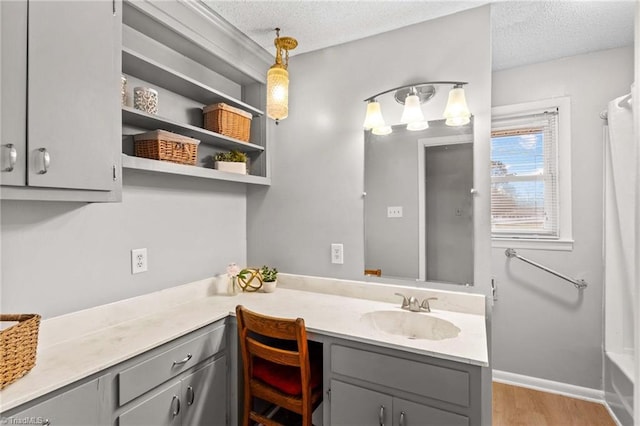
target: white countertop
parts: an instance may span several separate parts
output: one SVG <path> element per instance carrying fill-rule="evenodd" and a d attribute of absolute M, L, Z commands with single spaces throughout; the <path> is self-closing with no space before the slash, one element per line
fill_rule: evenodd
<path fill-rule="evenodd" d="M 224 284 L 213 278 L 45 320 L 41 323 L 36 365 L 29 373 L 0 392 L 0 413 L 112 366 L 232 314 L 238 304 L 267 315 L 286 317 L 303 317 L 311 339 L 314 333 L 342 338 L 480 366 L 488 366 L 487 339 L 484 310 L 484 296 L 354 282 L 279 274 L 279 288 L 273 293 L 243 293 L 233 296 L 217 294 Z M 432 314 L 422 314 L 449 320 L 462 330 L 457 337 L 440 340 L 412 339 L 381 332 L 359 320 L 364 313 L 379 310 L 399 310 L 399 298 L 392 294 L 398 290 L 417 297 L 426 295 L 440 297 L 432 305 Z M 375 296 L 376 300 L 354 297 L 358 292 L 365 297 Z M 375 286 L 378 293 L 363 291 Z M 349 294 L 350 297 L 334 294 L 328 292 Z M 323 286 L 321 292 L 316 292 L 318 286 Z M 439 309 L 440 305 L 453 310 Z"/>

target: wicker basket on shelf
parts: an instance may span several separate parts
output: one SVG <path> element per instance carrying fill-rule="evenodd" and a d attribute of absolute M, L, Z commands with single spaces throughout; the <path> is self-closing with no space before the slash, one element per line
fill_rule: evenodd
<path fill-rule="evenodd" d="M 199 140 L 162 130 L 156 130 L 150 132 L 134 135 L 135 156 L 157 160 L 167 161 L 180 164 L 191 165 L 195 165 L 197 161 L 197 151 Z"/>
<path fill-rule="evenodd" d="M 0 390 L 22 377 L 32 369 L 35 364 L 38 339 L 39 327 L 41 316 L 37 314 L 0 314 L 0 321 L 5 322 L 16 322 L 18 323 L 0 331 Z"/>
<path fill-rule="evenodd" d="M 252 115 L 245 111 L 228 105 L 223 103 L 220 103 L 207 106 L 203 109 L 204 119 L 204 128 L 208 130 L 246 142 L 250 140 L 250 127 Z"/>

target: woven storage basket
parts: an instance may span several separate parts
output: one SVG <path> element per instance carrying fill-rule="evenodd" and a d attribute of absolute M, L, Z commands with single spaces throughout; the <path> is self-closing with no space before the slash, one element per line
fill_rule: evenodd
<path fill-rule="evenodd" d="M 190 165 L 195 165 L 197 160 L 197 147 L 200 142 L 199 140 L 162 130 L 158 130 L 134 136 L 135 156 L 157 160 L 161 160 L 176 163 Z"/>
<path fill-rule="evenodd" d="M 228 105 L 223 103 L 220 103 L 207 106 L 203 109 L 204 119 L 204 128 L 208 130 L 246 142 L 250 140 L 250 127 L 252 115 L 245 111 Z"/>
<path fill-rule="evenodd" d="M 1 350 L 0 363 L 0 390 L 23 376 L 31 370 L 35 364 L 38 339 L 39 327 L 41 316 L 36 314 L 0 314 L 0 321 L 5 322 L 19 322 L 1 331 L 0 332 L 0 346 Z"/>

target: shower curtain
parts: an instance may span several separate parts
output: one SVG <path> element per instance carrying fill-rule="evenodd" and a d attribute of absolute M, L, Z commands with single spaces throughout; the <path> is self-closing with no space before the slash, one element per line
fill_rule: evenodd
<path fill-rule="evenodd" d="M 609 102 L 607 114 L 608 122 L 608 135 L 605 131 L 604 257 L 605 277 L 605 350 L 610 357 L 632 371 L 625 370 L 633 377 L 634 333 L 633 301 L 635 296 L 635 270 L 637 266 L 635 260 L 636 234 L 635 229 L 636 187 L 636 153 L 631 96 L 627 95 Z"/>

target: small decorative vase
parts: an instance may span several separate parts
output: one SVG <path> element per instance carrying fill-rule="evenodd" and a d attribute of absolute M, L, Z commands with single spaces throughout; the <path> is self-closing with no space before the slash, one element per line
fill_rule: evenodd
<path fill-rule="evenodd" d="M 238 277 L 229 277 L 228 279 L 228 283 L 227 294 L 231 296 L 234 296 L 238 294 L 238 286 L 236 282 L 237 278 Z"/>
<path fill-rule="evenodd" d="M 270 293 L 275 291 L 276 289 L 277 283 L 277 279 L 276 281 L 268 282 L 266 282 L 266 281 L 262 283 L 262 290 L 266 293 Z"/>

